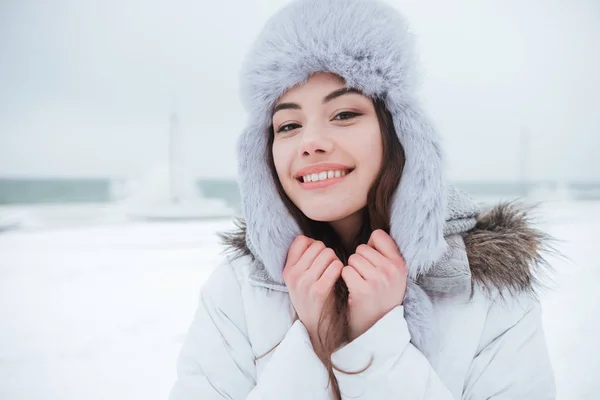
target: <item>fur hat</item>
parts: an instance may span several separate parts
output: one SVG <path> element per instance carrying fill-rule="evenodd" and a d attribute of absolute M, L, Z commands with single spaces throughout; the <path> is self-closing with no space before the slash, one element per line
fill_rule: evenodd
<path fill-rule="evenodd" d="M 241 74 L 241 100 L 248 114 L 248 122 L 237 144 L 238 165 L 243 211 L 247 226 L 246 239 L 249 249 L 258 257 L 273 280 L 283 283 L 282 272 L 289 247 L 294 239 L 301 231 L 279 196 L 267 163 L 267 145 L 272 109 L 276 101 L 289 89 L 305 82 L 315 72 L 331 72 L 343 78 L 347 87 L 356 88 L 366 95 L 383 100 L 393 117 L 395 130 L 405 151 L 406 161 L 402 178 L 394 196 L 391 208 L 391 235 L 399 246 L 406 261 L 410 278 L 415 279 L 430 268 L 445 253 L 444 229 L 447 201 L 440 137 L 422 109 L 417 96 L 417 70 L 414 39 L 404 19 L 390 5 L 368 0 L 299 0 L 289 4 L 270 18 L 246 57 Z M 396 168 L 390 164 L 383 168 Z"/>

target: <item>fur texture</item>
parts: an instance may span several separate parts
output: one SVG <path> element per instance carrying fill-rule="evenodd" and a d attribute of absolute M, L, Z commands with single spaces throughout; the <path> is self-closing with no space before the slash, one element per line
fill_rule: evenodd
<path fill-rule="evenodd" d="M 404 314 L 411 337 L 411 343 L 424 354 L 428 358 L 432 357 L 435 353 L 437 342 L 437 329 L 435 322 L 433 305 L 427 293 L 416 283 L 412 280 L 407 280 L 407 288 L 403 302 Z"/>
<path fill-rule="evenodd" d="M 507 292 L 514 295 L 525 292 L 535 296 L 550 278 L 552 274 L 552 269 L 546 260 L 546 256 L 560 256 L 553 246 L 554 239 L 545 233 L 535 228 L 531 216 L 532 209 L 515 203 L 502 203 L 478 215 L 474 227 L 462 232 L 454 232 L 447 239 L 455 241 L 458 233 L 462 235 L 465 247 L 454 245 L 458 252 L 466 252 L 466 258 L 460 258 L 468 265 L 458 266 L 452 257 L 456 258 L 457 254 L 448 254 L 440 258 L 431 272 L 432 276 L 446 279 L 464 274 L 466 268 L 470 271 L 472 285 L 480 285 L 490 291 Z M 226 251 L 234 257 L 249 256 L 254 263 L 254 268 L 258 270 L 253 275 L 256 281 L 272 284 L 276 284 L 265 271 L 261 271 L 262 265 L 246 244 L 247 229 L 243 219 L 239 219 L 235 230 L 220 235 Z M 454 220 L 448 220 L 446 224 L 452 224 Z"/>
<path fill-rule="evenodd" d="M 443 173 L 443 158 L 438 134 L 422 110 L 416 94 L 417 80 L 414 41 L 403 18 L 390 6 L 370 0 L 301 0 L 288 4 L 268 21 L 245 60 L 241 76 L 241 100 L 249 115 L 247 126 L 238 141 L 238 170 L 244 215 L 247 226 L 247 245 L 260 259 L 273 280 L 282 284 L 282 271 L 288 248 L 300 231 L 279 197 L 267 165 L 266 143 L 272 108 L 279 97 L 288 89 L 304 82 L 315 72 L 332 72 L 344 78 L 347 86 L 359 89 L 366 95 L 383 99 L 393 118 L 395 130 L 405 150 L 406 160 L 403 176 L 392 203 L 391 235 L 402 249 L 409 268 L 409 277 L 414 278 L 428 270 L 445 251 L 443 232 L 447 199 Z"/>
<path fill-rule="evenodd" d="M 546 255 L 559 255 L 553 246 L 554 239 L 543 232 L 533 227 L 530 220 L 531 208 L 519 206 L 515 203 L 502 203 L 479 216 L 475 229 L 465 237 L 465 245 L 472 275 L 472 285 L 478 283 L 489 291 L 496 289 L 503 295 L 504 293 L 515 294 L 519 292 L 528 292 L 534 296 L 551 280 L 552 270 L 545 259 Z"/>

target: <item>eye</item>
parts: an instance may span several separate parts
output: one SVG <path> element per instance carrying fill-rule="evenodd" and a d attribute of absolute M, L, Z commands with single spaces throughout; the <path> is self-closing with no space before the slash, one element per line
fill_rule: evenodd
<path fill-rule="evenodd" d="M 285 132 L 289 132 L 293 130 L 302 127 L 298 124 L 294 123 L 290 123 L 282 126 L 277 130 L 277 133 Z"/>
<path fill-rule="evenodd" d="M 361 114 L 353 112 L 346 111 L 338 114 L 334 117 L 334 119 L 339 120 L 347 120 L 360 116 Z"/>

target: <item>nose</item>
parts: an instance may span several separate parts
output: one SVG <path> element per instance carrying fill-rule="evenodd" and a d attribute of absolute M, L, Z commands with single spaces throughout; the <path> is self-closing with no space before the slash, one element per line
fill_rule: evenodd
<path fill-rule="evenodd" d="M 326 133 L 324 128 L 316 126 L 306 126 L 302 134 L 300 149 L 301 156 L 308 156 L 318 154 L 329 154 L 333 149 L 333 143 Z"/>

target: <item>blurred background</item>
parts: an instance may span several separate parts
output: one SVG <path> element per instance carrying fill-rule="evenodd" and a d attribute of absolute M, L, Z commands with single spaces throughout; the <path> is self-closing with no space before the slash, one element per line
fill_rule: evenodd
<path fill-rule="evenodd" d="M 0 5 L 0 399 L 42 399 L 166 398 L 175 378 L 175 360 L 196 306 L 200 287 L 217 263 L 220 250 L 215 232 L 231 228 L 231 218 L 241 212 L 236 177 L 235 142 L 244 125 L 245 114 L 238 99 L 238 77 L 241 61 L 267 18 L 288 1 L 282 0 L 179 0 L 31 1 L 1 0 Z M 560 240 L 558 248 L 567 258 L 553 260 L 558 273 L 555 290 L 544 294 L 546 330 L 561 399 L 595 399 L 600 397 L 600 323 L 594 321 L 600 302 L 596 284 L 600 279 L 598 240 L 600 229 L 600 2 L 596 0 L 501 0 L 387 0 L 406 16 L 417 39 L 422 71 L 422 99 L 445 141 L 450 180 L 485 206 L 501 200 L 517 200 L 538 205 L 539 224 Z"/>

